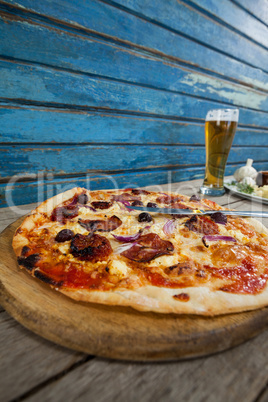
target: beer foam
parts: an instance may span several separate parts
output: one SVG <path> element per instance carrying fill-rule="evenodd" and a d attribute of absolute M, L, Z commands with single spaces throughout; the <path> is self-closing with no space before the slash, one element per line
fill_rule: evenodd
<path fill-rule="evenodd" d="M 206 121 L 229 121 L 238 122 L 239 114 L 239 110 L 237 109 L 215 109 L 209 111 L 206 116 Z"/>

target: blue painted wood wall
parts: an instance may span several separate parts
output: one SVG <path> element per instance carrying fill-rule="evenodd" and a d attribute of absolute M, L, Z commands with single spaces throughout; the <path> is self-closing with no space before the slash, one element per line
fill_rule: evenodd
<path fill-rule="evenodd" d="M 204 119 L 208 109 L 231 106 L 240 107 L 239 127 L 229 157 L 226 173 L 230 174 L 248 158 L 252 158 L 257 169 L 268 169 L 268 51 L 268 2 L 264 0 L 24 0 L 0 0 L 0 147 L 1 151 L 0 170 L 0 206 L 12 203 L 23 204 L 36 201 L 42 193 L 45 197 L 78 185 L 94 188 L 113 188 L 115 184 L 122 187 L 165 183 L 170 179 L 180 181 L 202 177 L 204 173 L 205 154 L 204 143 Z"/>

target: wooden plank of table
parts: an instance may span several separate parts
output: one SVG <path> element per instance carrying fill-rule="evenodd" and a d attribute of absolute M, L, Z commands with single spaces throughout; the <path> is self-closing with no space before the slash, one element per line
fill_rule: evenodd
<path fill-rule="evenodd" d="M 267 402 L 268 400 L 268 383 L 267 383 L 265 388 L 262 391 L 259 396 L 257 401 L 255 402 Z"/>
<path fill-rule="evenodd" d="M 96 358 L 76 368 L 66 375 L 50 383 L 28 397 L 25 401 L 54 401 L 56 395 L 58 400 L 71 401 L 75 400 L 84 401 L 89 400 L 101 402 L 124 401 L 132 402 L 141 400 L 145 402 L 154 401 L 174 402 L 179 400 L 191 402 L 203 401 L 234 402 L 241 400 L 245 402 L 253 402 L 266 385 L 268 376 L 267 356 L 264 352 L 268 346 L 267 331 L 253 340 L 224 353 L 198 359 L 172 363 L 159 363 L 149 364 L 113 361 Z"/>
<path fill-rule="evenodd" d="M 27 214 L 38 205 L 35 203 L 31 203 L 33 204 L 30 204 L 19 206 L 0 208 L 0 233 L 10 224 L 16 220 L 20 217 Z"/>
<path fill-rule="evenodd" d="M 80 363 L 81 364 L 86 360 L 90 358 L 84 354 L 68 350 L 52 343 L 36 335 L 19 324 L 5 312 L 0 313 L 0 383 L 1 395 L 0 399 L 4 401 L 16 398 L 28 391 L 40 383 L 43 383 L 54 377 L 59 373 L 65 372 Z"/>

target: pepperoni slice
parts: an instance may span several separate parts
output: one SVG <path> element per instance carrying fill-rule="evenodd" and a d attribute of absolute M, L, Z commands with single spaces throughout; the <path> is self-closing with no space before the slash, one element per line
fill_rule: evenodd
<path fill-rule="evenodd" d="M 122 255 L 131 260 L 139 262 L 148 262 L 157 257 L 166 254 L 170 254 L 173 252 L 174 248 L 172 243 L 168 241 L 161 239 L 158 235 L 153 233 L 149 233 L 149 234 L 141 236 L 135 244 L 129 249 L 123 252 Z"/>
<path fill-rule="evenodd" d="M 91 204 L 93 208 L 97 209 L 101 209 L 101 210 L 110 208 L 111 207 L 113 203 L 108 201 L 93 201 Z"/>
<path fill-rule="evenodd" d="M 201 216 L 193 215 L 192 217 L 185 222 L 185 226 L 191 231 L 206 235 L 219 234 L 219 230 L 217 224 L 207 217 L 205 216 Z"/>
<path fill-rule="evenodd" d="M 131 190 L 132 194 L 137 195 L 143 194 L 146 195 L 150 194 L 150 192 L 142 189 L 133 189 Z"/>
<path fill-rule="evenodd" d="M 54 208 L 54 209 L 51 215 L 51 220 L 53 221 L 57 221 L 63 224 L 65 224 L 67 221 L 68 220 L 78 216 L 78 210 L 79 210 L 78 206 L 74 205 L 67 205 L 69 206 L 58 207 Z"/>
<path fill-rule="evenodd" d="M 172 195 L 164 194 L 160 196 L 156 199 L 157 204 L 158 203 L 160 203 L 168 205 L 172 205 L 172 206 L 176 203 L 177 203 L 184 200 L 182 199 L 184 198 Z M 188 208 L 186 207 L 184 206 L 184 208 Z"/>
<path fill-rule="evenodd" d="M 122 222 L 117 216 L 113 215 L 113 216 L 109 218 L 106 220 L 79 220 L 79 224 L 87 230 L 91 232 L 99 231 L 104 232 L 109 232 L 114 230 L 118 228 L 122 223 Z"/>
<path fill-rule="evenodd" d="M 83 193 L 79 194 L 75 194 L 71 201 L 67 203 L 68 206 L 80 204 L 84 205 L 87 204 L 88 200 L 88 198 L 87 194 Z"/>
<path fill-rule="evenodd" d="M 75 258 L 76 257 L 81 260 L 94 262 L 106 260 L 112 252 L 112 248 L 110 244 L 109 240 L 102 236 L 96 234 L 88 235 L 76 234 L 71 242 L 71 252 Z"/>
<path fill-rule="evenodd" d="M 72 199 L 66 202 L 64 206 L 54 208 L 51 215 L 51 220 L 53 221 L 57 221 L 63 224 L 65 224 L 68 220 L 78 216 L 79 207 L 79 203 L 81 207 L 81 205 L 86 205 L 88 201 L 88 197 L 86 193 L 82 193 L 80 194 L 75 194 Z"/>
<path fill-rule="evenodd" d="M 115 195 L 113 196 L 113 200 L 121 202 L 125 202 L 127 201 L 129 202 L 137 200 L 141 200 L 140 196 L 137 194 L 141 194 L 139 193 L 134 195 L 127 193 L 121 193 L 123 194 Z"/>

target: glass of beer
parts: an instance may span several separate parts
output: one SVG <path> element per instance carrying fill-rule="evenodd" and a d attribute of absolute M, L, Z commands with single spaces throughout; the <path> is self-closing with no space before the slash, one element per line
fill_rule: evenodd
<path fill-rule="evenodd" d="M 229 153 L 235 135 L 239 114 L 239 109 L 215 109 L 208 112 L 206 117 L 205 126 L 206 159 L 206 165 L 205 178 L 203 184 L 200 189 L 200 193 L 214 196 L 219 196 L 225 193 L 223 182 L 226 164 Z"/>

